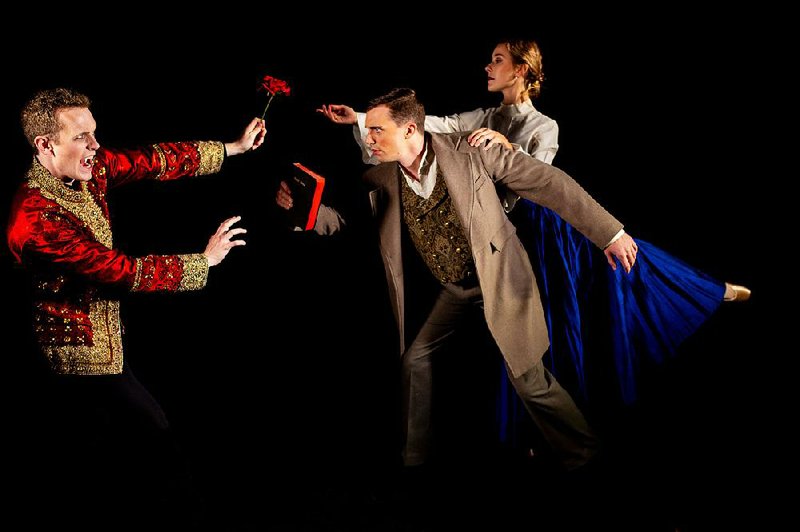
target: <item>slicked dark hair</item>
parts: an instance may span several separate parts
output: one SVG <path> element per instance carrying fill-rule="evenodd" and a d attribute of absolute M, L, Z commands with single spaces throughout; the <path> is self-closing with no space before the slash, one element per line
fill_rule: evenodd
<path fill-rule="evenodd" d="M 406 122 L 412 122 L 416 124 L 419 131 L 424 133 L 424 128 L 425 112 L 424 107 L 417 97 L 415 91 L 409 88 L 395 88 L 388 93 L 373 99 L 369 103 L 367 109 L 368 111 L 380 106 L 386 106 L 390 111 L 390 115 L 395 124 L 400 125 Z"/>

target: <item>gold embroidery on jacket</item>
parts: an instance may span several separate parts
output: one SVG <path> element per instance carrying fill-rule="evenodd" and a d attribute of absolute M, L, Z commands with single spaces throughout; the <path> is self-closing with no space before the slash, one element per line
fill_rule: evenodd
<path fill-rule="evenodd" d="M 177 256 L 183 261 L 183 274 L 177 291 L 184 291 L 199 290 L 205 287 L 208 275 L 208 259 L 202 254 L 190 254 Z"/>
<path fill-rule="evenodd" d="M 167 159 L 163 149 L 158 145 L 154 143 L 153 147 L 158 157 L 159 161 L 160 168 L 158 173 L 155 177 L 156 180 L 161 180 L 165 174 L 167 170 Z"/>
<path fill-rule="evenodd" d="M 136 291 L 140 286 L 142 277 L 142 273 L 144 265 L 141 258 L 135 258 L 135 273 L 133 285 L 130 291 Z"/>
<path fill-rule="evenodd" d="M 55 372 L 62 374 L 79 374 L 92 375 L 113 374 L 122 372 L 123 358 L 121 336 L 121 326 L 118 301 L 98 300 L 89 302 L 88 319 L 77 317 L 74 324 L 65 316 L 61 322 L 37 312 L 35 329 L 38 342 Z M 80 190 L 73 190 L 52 175 L 35 159 L 27 174 L 28 187 L 38 188 L 42 196 L 58 204 L 61 208 L 77 217 L 91 232 L 97 242 L 111 249 L 113 245 L 111 228 L 101 209 L 92 196 L 85 182 L 80 183 Z M 49 283 L 40 284 L 39 289 L 58 292 L 62 284 L 60 276 L 52 287 Z M 88 328 L 92 334 L 91 339 L 81 332 L 81 328 Z M 42 216 L 48 219 L 48 212 L 43 212 Z"/>
<path fill-rule="evenodd" d="M 92 233 L 97 241 L 109 249 L 113 248 L 113 240 L 110 226 L 101 209 L 89 192 L 86 182 L 80 182 L 81 189 L 77 191 L 70 189 L 62 181 L 52 176 L 34 157 L 34 162 L 27 174 L 28 183 L 31 188 L 39 188 L 42 196 L 55 202 L 64 209 L 79 218 Z"/>
<path fill-rule="evenodd" d="M 200 155 L 200 162 L 195 175 L 200 176 L 216 173 L 220 171 L 224 158 L 224 146 L 222 142 L 214 141 L 198 141 L 197 144 Z"/>
<path fill-rule="evenodd" d="M 64 342 L 70 342 L 70 336 L 57 340 L 55 336 L 39 335 L 39 341 L 43 350 L 50 362 L 52 368 L 56 373 L 63 374 L 97 375 L 108 374 L 117 374 L 122 372 L 123 358 L 121 335 L 121 326 L 118 301 L 106 300 L 98 300 L 90 303 L 89 318 L 93 334 L 92 345 L 54 345 L 57 341 Z"/>

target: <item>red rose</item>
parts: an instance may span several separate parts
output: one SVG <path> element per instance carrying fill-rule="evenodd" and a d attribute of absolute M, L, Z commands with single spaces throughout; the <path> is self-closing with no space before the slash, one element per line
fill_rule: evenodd
<path fill-rule="evenodd" d="M 270 97 L 267 103 L 261 118 L 264 119 L 264 118 L 273 98 L 278 94 L 290 95 L 291 90 L 288 84 L 284 81 L 265 74 L 258 90 L 263 90 L 269 93 Z"/>
<path fill-rule="evenodd" d="M 266 75 L 263 79 L 261 83 L 260 88 L 268 92 L 272 95 L 281 94 L 290 95 L 290 88 L 286 82 L 282 80 Z"/>

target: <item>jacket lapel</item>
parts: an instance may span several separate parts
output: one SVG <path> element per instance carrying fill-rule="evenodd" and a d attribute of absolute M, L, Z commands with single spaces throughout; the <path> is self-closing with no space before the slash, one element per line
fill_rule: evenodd
<path fill-rule="evenodd" d="M 468 153 L 458 151 L 460 143 L 453 143 L 452 136 L 432 134 L 432 143 L 440 173 L 437 178 L 444 178 L 452 203 L 469 240 L 471 240 L 471 228 L 474 192 L 476 187 L 476 181 L 472 176 L 481 176 L 485 178 L 482 174 L 473 170 L 473 163 Z"/>

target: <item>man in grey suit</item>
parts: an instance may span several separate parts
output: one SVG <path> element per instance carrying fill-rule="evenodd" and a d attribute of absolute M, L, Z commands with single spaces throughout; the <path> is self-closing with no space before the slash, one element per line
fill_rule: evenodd
<path fill-rule="evenodd" d="M 392 307 L 399 329 L 402 358 L 405 442 L 403 457 L 406 466 L 420 465 L 427 459 L 431 427 L 432 356 L 439 351 L 471 308 L 482 308 L 488 327 L 504 358 L 511 382 L 540 430 L 568 471 L 587 463 L 597 450 L 598 442 L 574 401 L 542 364 L 542 357 L 550 344 L 537 284 L 529 260 L 499 199 L 497 188 L 505 189 L 552 209 L 604 251 L 611 267 L 616 268 L 616 258 L 628 272 L 636 260 L 637 246 L 620 224 L 565 173 L 524 153 L 497 146 L 473 148 L 467 141 L 469 132 L 449 134 L 424 133 L 424 109 L 412 89 L 396 89 L 371 101 L 366 114 L 366 145 L 381 163 L 362 176 L 368 188 L 371 211 L 378 224 L 380 246 Z M 403 254 L 416 252 L 439 283 L 439 291 L 432 309 L 410 345 L 405 345 L 406 309 Z M 314 230 L 321 234 L 331 234 L 341 229 L 345 222 L 335 210 L 323 205 Z M 293 206 L 289 189 L 283 182 L 275 200 L 286 210 Z"/>

